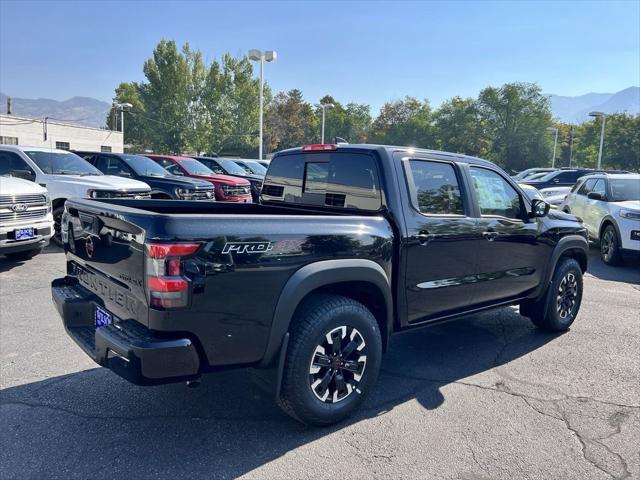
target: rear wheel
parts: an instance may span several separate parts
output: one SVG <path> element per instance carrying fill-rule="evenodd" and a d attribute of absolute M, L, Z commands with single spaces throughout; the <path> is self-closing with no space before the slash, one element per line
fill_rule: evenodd
<path fill-rule="evenodd" d="M 354 300 L 339 295 L 322 295 L 311 296 L 298 310 L 292 323 L 291 336 L 283 374 L 281 395 L 278 403 L 286 413 L 305 424 L 318 425 L 328 425 L 344 419 L 360 405 L 376 382 L 380 366 L 382 350 L 381 336 L 375 317 L 365 306 Z"/>
<path fill-rule="evenodd" d="M 613 225 L 609 224 L 605 228 L 602 233 L 600 240 L 600 250 L 601 258 L 607 265 L 615 265 L 619 263 L 620 259 L 620 251 L 618 235 Z"/>
<path fill-rule="evenodd" d="M 567 330 L 571 325 L 577 316 L 581 303 L 583 287 L 582 271 L 577 261 L 573 258 L 563 257 L 559 261 L 544 301 L 521 305 L 521 314 L 530 318 L 535 325 L 544 330 L 558 332 Z"/>

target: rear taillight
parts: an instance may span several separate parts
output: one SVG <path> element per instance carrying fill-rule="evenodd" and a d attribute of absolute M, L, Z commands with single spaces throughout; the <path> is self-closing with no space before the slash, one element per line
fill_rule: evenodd
<path fill-rule="evenodd" d="M 150 306 L 155 308 L 168 309 L 184 307 L 188 305 L 189 295 L 189 280 L 183 274 L 182 258 L 196 252 L 200 245 L 196 243 L 182 244 L 146 244 L 147 270 L 147 289 Z"/>
<path fill-rule="evenodd" d="M 336 150 L 337 148 L 337 144 L 313 144 L 309 145 L 306 145 L 302 146 L 302 151 L 327 151 Z"/>

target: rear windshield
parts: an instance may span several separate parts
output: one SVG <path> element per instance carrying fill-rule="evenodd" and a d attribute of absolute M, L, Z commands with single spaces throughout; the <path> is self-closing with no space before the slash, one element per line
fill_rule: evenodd
<path fill-rule="evenodd" d="M 263 201 L 277 201 L 307 205 L 367 210 L 375 211 L 381 209 L 382 201 L 378 173 L 375 160 L 371 155 L 343 152 L 320 152 L 316 153 L 284 155 L 274 158 L 270 164 L 262 189 Z"/>

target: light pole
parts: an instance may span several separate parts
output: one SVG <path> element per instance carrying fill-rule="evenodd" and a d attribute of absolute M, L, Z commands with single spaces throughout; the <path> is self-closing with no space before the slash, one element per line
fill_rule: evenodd
<path fill-rule="evenodd" d="M 602 117 L 602 121 L 600 141 L 597 168 L 600 169 L 601 165 L 603 149 L 603 145 L 605 129 L 606 119 L 606 115 L 604 112 L 594 111 L 589 113 L 589 116 L 596 117 Z"/>
<path fill-rule="evenodd" d="M 551 167 L 555 169 L 556 149 L 557 145 L 558 133 L 559 129 L 556 127 L 549 127 L 545 130 L 552 132 L 555 132 L 554 146 L 553 151 L 552 162 Z"/>
<path fill-rule="evenodd" d="M 250 60 L 260 62 L 260 78 L 259 109 L 259 160 L 262 160 L 263 146 L 263 96 L 264 74 L 264 62 L 272 62 L 276 60 L 277 55 L 275 51 L 263 51 L 255 49 L 251 49 L 248 55 Z"/>
<path fill-rule="evenodd" d="M 124 103 L 118 103 L 114 105 L 116 109 L 120 110 L 121 115 L 120 128 L 121 126 L 120 131 L 122 132 L 123 136 L 123 146 L 124 144 L 124 112 L 125 110 L 129 110 L 134 106 L 130 103 L 126 102 Z"/>
<path fill-rule="evenodd" d="M 331 103 L 327 103 L 325 104 L 317 104 L 316 106 L 320 107 L 322 110 L 322 117 L 321 138 L 321 143 L 324 144 L 325 130 L 325 112 L 326 108 L 331 108 L 335 106 Z"/>

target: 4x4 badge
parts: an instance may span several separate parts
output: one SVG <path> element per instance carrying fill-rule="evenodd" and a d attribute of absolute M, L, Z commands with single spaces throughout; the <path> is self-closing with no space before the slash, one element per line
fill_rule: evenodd
<path fill-rule="evenodd" d="M 246 253 L 251 254 L 268 252 L 273 248 L 270 242 L 230 242 L 225 244 L 223 248 L 221 253 L 225 254 L 228 253 L 240 253 L 238 254 Z"/>

